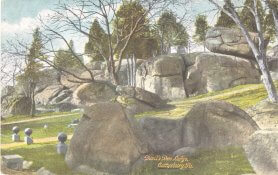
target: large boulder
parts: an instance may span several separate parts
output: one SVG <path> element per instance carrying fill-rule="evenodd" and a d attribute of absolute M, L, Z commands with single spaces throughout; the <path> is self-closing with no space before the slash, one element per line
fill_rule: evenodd
<path fill-rule="evenodd" d="M 30 98 L 28 97 L 20 97 L 14 101 L 12 105 L 10 110 L 12 115 L 29 115 L 31 110 L 31 104 L 32 102 Z"/>
<path fill-rule="evenodd" d="M 134 98 L 155 108 L 159 108 L 164 106 L 166 102 L 166 101 L 161 99 L 158 95 L 151 92 L 145 90 L 141 88 L 128 86 L 117 86 L 116 90 L 119 95 L 129 98 Z"/>
<path fill-rule="evenodd" d="M 78 170 L 83 166 L 103 172 L 107 172 L 115 174 L 124 174 L 129 172 L 132 168 L 132 167 L 141 156 L 149 152 L 148 146 L 144 142 L 139 135 L 143 132 L 132 127 L 137 125 L 135 120 L 130 120 L 126 115 L 121 105 L 117 103 L 107 102 L 109 103 L 100 103 L 89 106 L 86 107 L 84 111 L 85 114 L 76 128 L 70 143 L 66 156 L 66 163 L 70 168 Z"/>
<path fill-rule="evenodd" d="M 212 52 L 219 53 L 227 55 L 231 55 L 250 59 L 254 59 L 254 56 L 250 47 L 249 46 L 247 41 L 244 36 L 240 30 L 241 29 L 233 29 L 221 27 L 215 27 L 209 29 L 206 35 L 206 39 L 205 44 L 208 49 Z M 249 32 L 250 36 L 253 41 L 257 44 L 259 43 L 258 37 L 258 33 L 253 33 Z M 265 43 L 268 43 L 268 39 L 267 42 Z"/>
<path fill-rule="evenodd" d="M 277 128 L 278 130 L 278 105 L 277 103 L 273 103 L 267 100 L 263 100 L 247 110 L 247 113 L 254 119 L 261 129 L 273 128 Z"/>
<path fill-rule="evenodd" d="M 222 101 L 210 101 L 208 102 L 203 102 L 195 105 L 185 117 L 183 123 L 183 145 L 186 147 L 193 147 L 209 149 L 210 148 L 221 148 L 227 146 L 241 146 L 247 143 L 248 139 L 259 127 L 255 122 L 246 112 L 235 106 L 229 103 Z"/>
<path fill-rule="evenodd" d="M 248 159 L 250 163 L 257 175 L 277 175 L 278 173 L 278 130 L 259 130 L 254 133 L 251 137 L 249 142 L 248 143 L 244 148 Z"/>
<path fill-rule="evenodd" d="M 243 59 L 238 57 L 212 53 L 202 53 L 196 57 L 195 65 L 189 67 L 186 80 L 186 89 L 189 94 L 200 94 L 214 91 L 223 90 L 235 86 L 245 84 L 260 83 L 260 73 L 256 67 L 254 62 L 250 60 Z"/>
<path fill-rule="evenodd" d="M 176 99 L 185 97 L 184 82 L 183 74 L 185 67 L 181 56 L 175 55 L 164 55 L 162 56 L 156 57 L 145 61 L 138 67 L 136 75 L 136 86 L 148 91 L 149 91 L 158 95 L 163 99 Z"/>
<path fill-rule="evenodd" d="M 180 56 L 174 54 L 165 56 L 161 56 L 147 60 L 138 67 L 136 77 L 136 86 L 156 94 L 163 99 L 169 99 L 171 100 L 185 98 L 187 94 L 189 96 L 230 88 L 234 86 L 245 84 L 258 83 L 260 82 L 260 73 L 255 62 L 254 61 L 238 57 L 220 54 L 210 53 L 203 52 L 205 53 L 200 53 L 188 54 Z"/>
<path fill-rule="evenodd" d="M 112 84 L 108 83 L 110 82 L 104 83 L 93 82 L 91 83 L 85 83 L 81 85 L 75 90 L 73 94 L 73 98 L 72 103 L 76 105 L 83 106 L 84 104 L 84 106 L 96 103 L 105 102 L 115 99 L 116 95 L 116 93 L 115 89 Z"/>
<path fill-rule="evenodd" d="M 35 100 L 37 104 L 40 104 L 45 105 L 50 104 L 51 101 L 56 97 L 64 90 L 65 90 L 65 87 L 61 85 L 53 85 L 49 86 L 42 91 L 36 94 L 35 96 Z"/>
<path fill-rule="evenodd" d="M 278 80 L 278 45 L 276 46 L 274 46 L 268 53 L 268 61 L 267 59 L 269 70 L 270 70 L 272 74 L 275 74 L 271 77 L 275 76 L 274 77 L 273 79 Z"/>
<path fill-rule="evenodd" d="M 139 122 L 141 127 L 142 127 L 146 137 L 147 142 L 155 153 L 171 153 L 176 150 L 182 147 L 182 124 L 182 120 L 165 119 L 161 118 L 149 117 L 145 117 L 139 120 Z"/>
<path fill-rule="evenodd" d="M 132 116 L 136 114 L 141 113 L 159 108 L 166 106 L 166 101 L 163 100 L 156 94 L 149 92 L 137 87 L 125 86 L 117 86 L 116 91 L 118 94 L 117 101 L 123 105 L 128 115 L 128 116 Z"/>
<path fill-rule="evenodd" d="M 59 83 L 60 76 L 59 73 L 54 69 L 45 69 L 47 70 L 43 70 L 42 73 L 43 76 L 40 77 L 38 82 L 36 86 L 36 91 L 37 93 L 40 92 L 49 86 L 54 85 L 60 84 Z"/>

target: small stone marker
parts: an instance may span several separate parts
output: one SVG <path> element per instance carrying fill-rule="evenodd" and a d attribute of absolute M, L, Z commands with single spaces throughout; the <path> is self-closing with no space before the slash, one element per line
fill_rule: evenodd
<path fill-rule="evenodd" d="M 20 130 L 18 126 L 14 126 L 12 129 L 13 132 L 12 137 L 12 141 L 17 142 L 21 141 L 20 140 L 20 136 L 18 134 Z"/>
<path fill-rule="evenodd" d="M 25 143 L 28 145 L 32 144 L 33 143 L 33 139 L 29 136 L 32 134 L 32 129 L 28 128 L 27 127 L 24 131 L 26 136 L 24 138 Z"/>
<path fill-rule="evenodd" d="M 47 129 L 48 127 L 48 125 L 46 123 L 44 126 L 44 129 Z"/>
<path fill-rule="evenodd" d="M 72 122 L 72 124 L 78 124 L 79 123 L 79 119 L 74 119 Z"/>
<path fill-rule="evenodd" d="M 68 125 L 68 128 L 75 128 L 78 124 L 80 120 L 78 119 L 74 119 L 71 124 Z"/>
<path fill-rule="evenodd" d="M 18 170 L 22 170 L 23 166 L 23 158 L 21 156 L 17 155 L 4 155 L 6 156 L 2 156 L 3 164 L 6 167 L 10 169 Z"/>
<path fill-rule="evenodd" d="M 64 133 L 62 132 L 58 134 L 58 140 L 59 142 L 57 146 L 57 152 L 58 154 L 62 154 L 65 155 L 67 151 L 67 145 L 63 142 L 66 142 L 67 138 L 67 135 Z"/>

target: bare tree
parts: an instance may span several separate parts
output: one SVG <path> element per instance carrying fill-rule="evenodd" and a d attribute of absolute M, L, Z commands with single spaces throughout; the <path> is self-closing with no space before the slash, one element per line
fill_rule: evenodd
<path fill-rule="evenodd" d="M 107 69 L 114 84 L 118 84 L 118 77 L 117 75 L 120 70 L 122 60 L 125 56 L 124 54 L 133 37 L 145 27 L 146 23 L 142 22 L 147 18 L 147 21 L 151 21 L 163 11 L 173 5 L 180 3 L 182 3 L 176 0 L 172 1 L 162 0 L 139 0 L 140 4 L 144 7 L 144 12 L 136 20 L 120 29 L 114 30 L 114 27 L 118 26 L 117 8 L 122 4 L 122 0 L 72 0 L 66 3 L 61 3 L 57 4 L 57 8 L 53 10 L 54 14 L 46 21 L 41 19 L 42 26 L 45 39 L 51 47 L 47 49 L 49 53 L 55 53 L 52 55 L 56 55 L 57 51 L 55 47 L 55 40 L 61 40 L 66 44 L 70 51 L 74 51 L 70 47 L 65 35 L 69 33 L 78 33 L 88 37 L 94 37 L 89 34 L 89 29 L 92 23 L 92 18 L 98 18 L 98 19 L 103 27 L 104 25 L 107 36 L 109 51 L 108 56 L 97 42 L 95 44 L 99 51 L 100 55 L 102 55 L 107 65 Z M 89 72 L 91 81 L 94 81 L 94 76 L 91 70 L 89 69 L 83 64 L 84 69 Z M 116 53 L 118 56 L 119 64 L 115 67 Z M 43 60 L 52 66 L 56 66 L 48 60 Z M 83 81 L 83 79 L 77 75 L 72 75 L 76 78 Z M 80 56 L 73 52 L 73 54 L 78 60 Z M 72 72 L 66 72 L 72 74 Z"/>
<path fill-rule="evenodd" d="M 252 13 L 254 16 L 258 33 L 258 36 L 259 42 L 258 47 L 252 39 L 248 31 L 244 25 L 235 9 L 234 5 L 227 0 L 223 0 L 228 4 L 227 7 L 228 8 L 224 8 L 218 3 L 214 0 L 209 0 L 211 3 L 215 5 L 218 9 L 222 11 L 234 20 L 234 21 L 240 29 L 241 31 L 244 35 L 255 57 L 261 71 L 262 72 L 263 82 L 267 91 L 270 101 L 277 103 L 278 101 L 277 92 L 269 71 L 266 60 L 266 51 L 265 42 L 263 34 L 263 31 L 261 23 L 258 12 L 257 4 L 257 0 L 253 0 L 253 6 L 248 8 Z"/>
<path fill-rule="evenodd" d="M 275 26 L 276 38 L 278 41 L 278 4 L 277 0 L 276 2 L 273 0 L 265 0 L 266 5 L 267 5 L 271 12 L 273 16 Z"/>

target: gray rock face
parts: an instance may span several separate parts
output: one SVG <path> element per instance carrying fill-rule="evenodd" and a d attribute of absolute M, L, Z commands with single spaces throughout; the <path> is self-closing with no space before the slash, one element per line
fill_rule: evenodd
<path fill-rule="evenodd" d="M 55 98 L 64 90 L 64 86 L 60 85 L 53 85 L 49 86 L 39 93 L 35 95 L 35 100 L 37 104 L 40 104 L 45 105 L 50 104 L 51 101 Z"/>
<path fill-rule="evenodd" d="M 211 53 L 195 53 L 193 54 L 189 54 L 182 57 L 176 55 L 162 56 L 146 61 L 138 68 L 136 78 L 137 87 L 138 87 L 156 94 L 163 99 L 180 99 L 186 97 L 186 93 L 190 96 L 229 88 L 238 85 L 256 83 L 260 83 L 260 74 L 255 65 L 254 61 L 233 56 Z"/>
<path fill-rule="evenodd" d="M 10 169 L 18 170 L 22 170 L 23 166 L 23 158 L 21 156 L 17 155 L 4 155 L 6 156 L 2 156 L 3 165 L 6 167 Z"/>
<path fill-rule="evenodd" d="M 247 143 L 248 139 L 259 127 L 251 117 L 245 112 L 239 108 L 229 103 L 221 101 L 211 101 L 200 103 L 195 105 L 191 110 L 185 117 L 183 121 L 183 144 L 185 147 L 206 148 L 221 148 L 227 146 L 241 146 Z"/>
<path fill-rule="evenodd" d="M 226 89 L 235 86 L 245 84 L 260 83 L 260 75 L 259 71 L 255 67 L 255 65 L 253 61 L 240 58 L 237 57 L 211 53 L 204 53 L 197 56 L 195 64 L 188 69 L 188 73 L 186 81 L 186 89 L 189 94 L 200 94 L 215 91 Z"/>
<path fill-rule="evenodd" d="M 176 55 L 164 55 L 145 61 L 138 67 L 136 75 L 136 86 L 151 92 L 159 95 L 163 99 L 176 99 L 185 97 L 185 94 L 183 82 L 183 77 L 182 73 L 184 69 L 184 65 L 181 57 Z"/>
<path fill-rule="evenodd" d="M 40 78 L 38 84 L 37 82 L 36 92 L 40 92 L 44 89 L 48 87 L 48 86 L 55 85 L 59 84 L 59 76 L 60 76 L 56 70 L 52 69 L 47 69 L 42 72 L 43 76 L 41 77 Z"/>
<path fill-rule="evenodd" d="M 14 115 L 29 115 L 31 110 L 31 99 L 27 97 L 19 97 L 12 105 L 10 111 L 11 109 L 11 114 Z"/>
<path fill-rule="evenodd" d="M 211 52 L 224 54 L 226 55 L 230 55 L 247 58 L 251 59 L 255 59 L 251 49 L 248 44 L 245 38 L 239 29 L 233 29 L 221 27 L 215 27 L 210 29 L 209 29 L 206 35 L 206 40 L 205 42 L 206 46 Z M 256 33 L 251 33 L 252 32 L 249 33 L 253 41 L 257 44 L 258 44 L 258 34 Z"/>
<path fill-rule="evenodd" d="M 117 96 L 116 95 L 115 89 L 113 86 L 109 86 L 106 84 L 94 82 L 95 83 L 85 83 L 81 85 L 75 90 L 73 94 L 73 98 L 72 103 L 76 105 L 82 106 L 83 105 L 88 105 L 96 103 L 105 102 L 109 101 Z"/>
<path fill-rule="evenodd" d="M 76 128 L 70 143 L 66 156 L 66 162 L 69 167 L 77 170 L 82 166 L 90 167 L 90 169 L 95 169 L 99 171 L 118 174 L 128 173 L 131 169 L 132 166 L 141 155 L 149 152 L 147 145 L 141 140 L 139 136 L 142 132 L 130 126 L 135 126 L 139 125 L 130 123 L 136 121 L 132 120 L 129 120 L 120 104 L 111 102 L 107 103 L 100 103 L 85 107 L 85 114 Z"/>
<path fill-rule="evenodd" d="M 278 104 L 272 103 L 267 100 L 264 100 L 260 102 L 247 110 L 247 113 L 254 119 L 261 129 L 273 128 L 277 128 L 278 130 Z"/>
<path fill-rule="evenodd" d="M 182 121 L 180 120 L 165 119 L 159 118 L 146 117 L 139 120 L 140 125 L 143 129 L 143 130 L 146 134 L 146 138 L 153 151 L 156 153 L 171 153 L 177 149 L 182 147 Z"/>
<path fill-rule="evenodd" d="M 278 158 L 277 160 L 278 154 L 278 130 L 259 130 L 254 133 L 251 137 L 249 142 L 245 147 L 245 151 L 248 159 L 251 165 L 255 171 L 257 175 L 277 175 L 278 173 Z"/>
<path fill-rule="evenodd" d="M 185 117 L 180 119 L 166 119 L 155 117 L 145 117 L 139 120 L 140 125 L 144 132 L 147 140 L 153 151 L 159 153 L 172 153 L 183 147 L 212 149 L 222 148 L 226 146 L 241 146 L 247 143 L 249 137 L 259 128 L 249 115 L 239 108 L 231 104 L 220 101 L 209 101 L 211 102 L 206 102 L 195 105 Z M 189 151 L 185 148 L 185 150 L 181 150 L 177 152 L 184 152 Z"/>
<path fill-rule="evenodd" d="M 159 97 L 158 95 L 140 88 L 136 87 L 126 86 L 117 86 L 116 90 L 121 96 L 129 98 L 134 98 L 152 107 L 157 108 L 164 106 L 166 102 Z"/>
<path fill-rule="evenodd" d="M 55 174 L 51 172 L 44 167 L 40 168 L 36 173 L 36 175 L 55 175 Z"/>

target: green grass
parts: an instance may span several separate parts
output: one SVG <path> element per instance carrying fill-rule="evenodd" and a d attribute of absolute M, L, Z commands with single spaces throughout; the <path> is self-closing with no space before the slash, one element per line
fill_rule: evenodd
<path fill-rule="evenodd" d="M 52 116 L 61 115 L 70 114 L 73 112 L 48 112 L 50 113 L 45 113 L 37 114 L 33 117 L 32 117 L 29 115 L 22 115 L 10 116 L 1 121 L 4 125 L 6 123 L 15 122 L 21 120 L 27 120 L 36 118 L 40 118 L 48 116 Z"/>
<path fill-rule="evenodd" d="M 173 108 L 169 110 L 170 109 L 165 109 L 147 112 L 140 114 L 139 114 L 134 117 L 138 118 L 141 118 L 147 116 L 166 118 L 170 118 L 174 119 L 184 117 L 196 103 L 212 100 L 221 100 L 229 102 L 235 105 L 244 110 L 256 104 L 262 100 L 267 98 L 267 93 L 263 84 L 250 84 L 248 85 L 242 85 L 238 86 L 228 89 L 225 90 L 212 92 L 181 100 L 174 101 L 169 103 L 169 104 L 173 105 Z M 278 88 L 278 81 L 275 82 L 276 88 Z"/>
<path fill-rule="evenodd" d="M 231 148 L 226 148 L 221 150 L 207 151 L 200 151 L 199 156 L 189 157 L 188 160 L 192 164 L 193 168 L 183 169 L 184 170 L 174 169 L 161 169 L 157 168 L 158 162 L 153 161 L 148 163 L 143 167 L 132 173 L 132 175 L 142 175 L 140 174 L 149 175 L 154 175 L 152 174 L 159 175 L 238 175 L 248 173 L 253 173 L 253 170 L 245 156 L 244 152 L 242 148 L 233 148 L 229 147 Z"/>
<path fill-rule="evenodd" d="M 138 169 L 131 173 L 131 175 L 197 175 L 238 175 L 246 173 L 253 173 L 253 171 L 245 156 L 244 151 L 240 148 L 227 148 L 222 150 L 206 151 L 201 151 L 198 156 L 188 158 L 193 167 L 192 169 L 185 169 L 181 170 L 175 169 L 158 169 L 157 166 L 158 162 L 152 161 L 147 161 L 145 166 Z M 35 171 L 42 167 L 44 167 L 49 170 L 59 175 L 70 175 L 74 174 L 67 167 L 64 161 L 64 157 L 56 154 L 56 149 L 55 147 L 56 143 L 49 143 L 45 144 L 35 144 L 31 145 L 7 149 L 2 149 L 2 155 L 9 154 L 18 154 L 24 157 L 24 160 L 33 161 L 34 163 L 31 168 L 31 171 Z"/>
<path fill-rule="evenodd" d="M 12 127 L 17 125 L 20 129 L 19 135 L 22 141 L 24 137 L 24 129 L 26 128 L 30 128 L 33 130 L 33 134 L 30 136 L 33 138 L 38 138 L 55 137 L 60 132 L 64 132 L 68 134 L 72 134 L 73 132 L 73 128 L 68 128 L 67 125 L 71 123 L 73 119 L 80 118 L 82 114 L 77 114 L 73 115 L 55 118 L 45 119 L 42 120 L 29 122 L 16 124 L 12 125 L 7 125 L 1 126 L 1 143 L 3 144 L 10 143 L 12 142 L 11 138 L 12 132 Z M 46 123 L 48 126 L 47 130 L 43 128 Z"/>
<path fill-rule="evenodd" d="M 71 170 L 67 168 L 67 167 L 64 160 L 64 156 L 56 154 L 56 144 L 58 143 L 48 143 L 46 144 L 35 144 L 18 147 L 7 149 L 1 149 L 2 155 L 16 154 L 21 155 L 24 159 L 25 160 L 29 161 L 33 161 L 33 165 L 32 165 L 30 170 L 27 171 L 36 171 L 42 167 L 44 167 L 54 173 L 61 175 L 78 175 L 75 173 L 71 172 Z"/>

